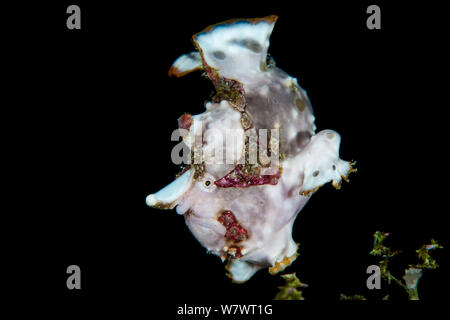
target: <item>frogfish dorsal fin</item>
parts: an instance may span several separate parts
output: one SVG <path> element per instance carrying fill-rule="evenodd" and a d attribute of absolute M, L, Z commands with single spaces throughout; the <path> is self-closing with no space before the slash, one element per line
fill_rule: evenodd
<path fill-rule="evenodd" d="M 206 70 L 210 78 L 215 74 L 228 79 L 233 79 L 245 83 L 253 74 L 265 71 L 269 39 L 277 18 L 274 14 L 263 18 L 249 19 L 235 19 L 211 26 L 193 36 L 193 42 L 199 51 L 183 55 L 177 59 L 169 71 L 169 75 L 182 76 L 192 71 L 200 69 Z"/>

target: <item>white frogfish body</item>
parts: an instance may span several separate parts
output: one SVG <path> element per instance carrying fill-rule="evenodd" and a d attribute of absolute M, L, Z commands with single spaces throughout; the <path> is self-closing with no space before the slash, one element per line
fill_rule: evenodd
<path fill-rule="evenodd" d="M 228 261 L 227 268 L 230 277 L 236 282 L 245 282 L 259 269 L 268 267 L 271 274 L 279 273 L 296 259 L 298 246 L 292 239 L 292 229 L 295 218 L 314 192 L 325 183 L 331 182 L 337 189 L 353 170 L 352 163 L 339 159 L 340 134 L 331 130 L 324 130 L 316 133 L 312 108 L 305 91 L 298 85 L 297 80 L 275 66 L 273 60 L 268 59 L 269 38 L 278 17 L 270 16 L 264 18 L 228 21 L 208 28 L 192 37 L 197 51 L 180 56 L 170 69 L 168 74 L 179 77 L 195 70 L 203 70 L 214 84 L 216 91 L 213 101 L 206 103 L 206 112 L 193 116 L 186 114 L 179 118 L 179 127 L 184 130 L 183 143 L 190 149 L 189 163 L 173 182 L 161 190 L 147 197 L 147 204 L 152 207 L 167 209 L 176 208 L 177 213 L 184 216 L 188 227 L 201 244 L 211 252 Z"/>

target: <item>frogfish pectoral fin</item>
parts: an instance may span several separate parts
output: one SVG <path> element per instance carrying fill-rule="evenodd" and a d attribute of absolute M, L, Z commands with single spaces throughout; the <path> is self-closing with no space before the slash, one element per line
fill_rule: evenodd
<path fill-rule="evenodd" d="M 161 209 L 172 209 L 177 205 L 177 201 L 189 190 L 193 182 L 194 169 L 190 169 L 184 173 L 168 185 L 154 194 L 150 194 L 146 199 L 146 202 L 148 206 Z"/>

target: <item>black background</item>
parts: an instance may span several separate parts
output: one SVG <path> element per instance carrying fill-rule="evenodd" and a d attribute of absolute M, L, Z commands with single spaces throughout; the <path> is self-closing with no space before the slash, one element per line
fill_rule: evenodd
<path fill-rule="evenodd" d="M 435 254 L 441 266 L 437 271 L 426 271 L 418 288 L 422 301 L 446 300 L 449 241 L 444 218 L 447 213 L 447 159 L 444 153 L 448 145 L 447 119 L 442 113 L 447 107 L 448 36 L 442 7 L 406 2 L 395 6 L 382 2 L 317 2 L 309 1 L 261 3 L 187 2 L 118 2 L 57 1 L 53 3 L 25 5 L 15 9 L 19 17 L 9 24 L 12 44 L 7 51 L 12 53 L 6 62 L 15 69 L 9 81 L 17 90 L 12 108 L 20 123 L 9 135 L 21 141 L 15 145 L 19 169 L 15 171 L 20 194 L 11 213 L 19 230 L 10 240 L 21 248 L 14 251 L 17 257 L 9 263 L 20 274 L 11 276 L 18 292 L 78 306 L 103 301 L 146 301 L 149 309 L 166 310 L 169 318 L 179 304 L 238 303 L 270 303 L 283 280 L 262 270 L 243 286 L 231 283 L 219 258 L 209 254 L 188 231 L 183 218 L 173 211 L 158 211 L 145 206 L 145 197 L 171 182 L 180 168 L 171 163 L 170 152 L 175 143 L 170 141 L 171 132 L 178 126 L 176 120 L 183 112 L 202 113 L 213 89 L 212 84 L 197 72 L 180 79 L 167 77 L 168 68 L 179 55 L 192 51 L 191 36 L 211 24 L 232 18 L 248 18 L 277 14 L 279 18 L 271 38 L 270 52 L 279 67 L 295 77 L 308 94 L 313 106 L 318 130 L 333 129 L 342 135 L 341 159 L 357 161 L 358 172 L 338 191 L 327 185 L 316 193 L 299 215 L 294 226 L 294 240 L 300 243 L 300 257 L 286 272 L 295 272 L 309 287 L 304 290 L 305 302 L 336 303 L 340 293 L 364 295 L 374 302 L 389 292 L 393 301 L 404 301 L 407 297 L 402 291 L 385 283 L 379 292 L 366 289 L 366 267 L 378 261 L 367 253 L 372 249 L 372 234 L 377 230 L 392 232 L 388 244 L 405 252 L 393 262 L 392 272 L 400 277 L 408 263 L 417 263 L 413 251 L 434 237 L 447 248 Z M 72 264 L 80 265 L 82 272 L 82 291 L 71 291 L 66 288 L 66 267 Z M 382 12 L 382 30 L 367 30 L 366 7 L 378 3 Z M 77 3 L 81 8 L 82 30 L 66 29 L 66 7 Z"/>

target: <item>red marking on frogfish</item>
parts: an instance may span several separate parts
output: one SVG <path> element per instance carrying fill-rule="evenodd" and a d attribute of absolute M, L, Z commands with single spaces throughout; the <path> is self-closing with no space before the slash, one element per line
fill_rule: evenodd
<path fill-rule="evenodd" d="M 226 188 L 229 187 L 235 187 L 244 188 L 255 185 L 263 185 L 267 184 L 276 185 L 281 175 L 279 169 L 276 174 L 270 175 L 246 175 L 242 169 L 243 165 L 237 165 L 233 170 L 226 175 L 220 179 L 214 182 L 218 187 L 222 187 Z"/>
<path fill-rule="evenodd" d="M 187 114 L 183 114 L 179 119 L 178 117 L 178 122 L 179 128 L 186 129 L 187 131 L 191 127 L 193 119 L 192 118 L 191 114 L 185 113 Z"/>
<path fill-rule="evenodd" d="M 246 229 L 242 227 L 236 219 L 234 215 L 231 211 L 227 210 L 227 211 L 222 212 L 218 219 L 219 222 L 226 228 L 226 232 L 225 237 L 229 240 L 236 242 L 247 240 L 248 236 L 248 233 Z"/>

